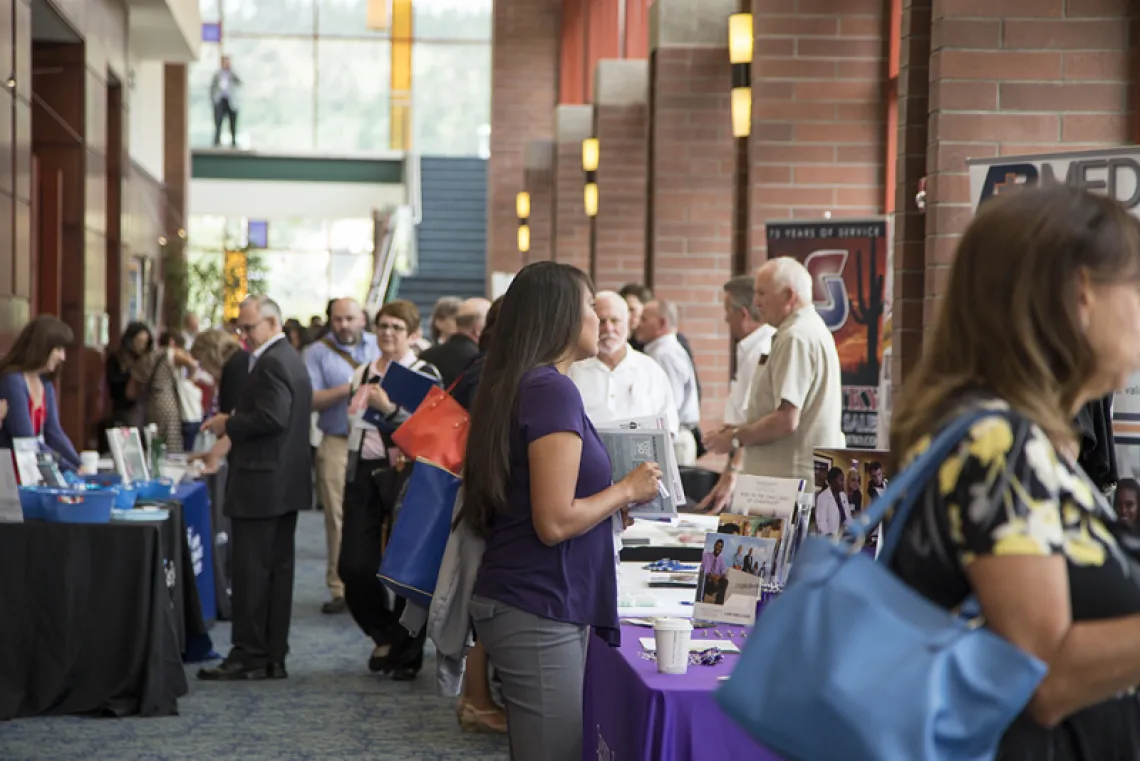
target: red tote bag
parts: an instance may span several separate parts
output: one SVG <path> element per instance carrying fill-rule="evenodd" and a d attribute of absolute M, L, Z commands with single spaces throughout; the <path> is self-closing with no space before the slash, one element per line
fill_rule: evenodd
<path fill-rule="evenodd" d="M 447 392 L 437 387 L 432 387 L 420 405 L 404 423 L 400 425 L 392 435 L 392 440 L 406 456 L 413 460 L 422 458 L 438 465 L 454 474 L 461 475 L 470 425 L 469 413 Z"/>

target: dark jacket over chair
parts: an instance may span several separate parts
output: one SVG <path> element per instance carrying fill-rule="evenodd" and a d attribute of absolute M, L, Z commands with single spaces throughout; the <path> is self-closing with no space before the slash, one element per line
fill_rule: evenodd
<path fill-rule="evenodd" d="M 8 402 L 9 409 L 7 417 L 0 428 L 0 448 L 12 449 L 12 438 L 35 438 L 29 407 L 30 399 L 23 373 L 18 372 L 0 373 L 0 398 Z M 56 453 L 63 464 L 73 469 L 80 468 L 80 458 L 72 443 L 60 425 L 57 401 L 54 384 L 45 377 L 43 381 L 46 418 L 42 430 L 43 440 L 50 449 Z"/>
<path fill-rule="evenodd" d="M 229 459 L 229 487 L 226 502 L 226 514 L 232 518 L 271 518 L 298 511 L 310 506 L 312 491 L 311 477 L 310 424 L 312 393 L 309 377 L 301 357 L 286 340 L 278 340 L 266 349 L 252 368 L 233 415 L 227 420 L 226 431 L 232 443 Z"/>
<path fill-rule="evenodd" d="M 444 387 L 448 387 L 459 377 L 467 366 L 480 353 L 477 343 L 468 336 L 456 333 L 445 342 L 427 349 L 421 353 L 419 359 L 433 365 L 439 370 Z"/>

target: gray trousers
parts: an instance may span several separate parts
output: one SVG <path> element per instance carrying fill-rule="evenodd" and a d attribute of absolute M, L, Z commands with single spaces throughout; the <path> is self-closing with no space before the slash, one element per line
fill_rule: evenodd
<path fill-rule="evenodd" d="M 471 601 L 470 610 L 478 640 L 482 643 L 501 681 L 509 732 L 510 756 L 513 761 L 580 761 L 582 754 L 582 709 L 584 670 L 589 630 L 587 626 L 559 622 L 529 613 L 499 602 L 476 596 Z"/>

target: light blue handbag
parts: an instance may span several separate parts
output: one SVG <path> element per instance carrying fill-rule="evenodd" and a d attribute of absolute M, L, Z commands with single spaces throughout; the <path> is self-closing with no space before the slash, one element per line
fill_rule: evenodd
<path fill-rule="evenodd" d="M 785 592 L 765 607 L 730 679 L 715 695 L 720 707 L 755 739 L 789 761 L 992 761 L 1005 730 L 1025 707 L 1048 670 L 1045 664 L 982 626 L 926 600 L 888 569 L 909 513 L 945 459 L 977 421 L 996 412 L 977 411 L 958 418 L 936 437 L 928 450 L 896 477 L 860 520 L 851 522 L 840 540 L 809 536 L 798 551 Z M 860 550 L 868 534 L 894 505 L 895 512 L 877 562 Z M 966 608 L 978 609 L 972 596 Z"/>

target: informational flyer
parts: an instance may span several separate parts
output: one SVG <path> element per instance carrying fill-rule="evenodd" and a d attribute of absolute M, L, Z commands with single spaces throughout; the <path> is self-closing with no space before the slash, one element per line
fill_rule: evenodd
<path fill-rule="evenodd" d="M 697 620 L 729 623 L 748 626 L 754 624 L 756 608 L 762 585 L 773 580 L 777 573 L 779 539 L 743 536 L 739 534 L 708 533 L 699 574 L 693 617 Z"/>

